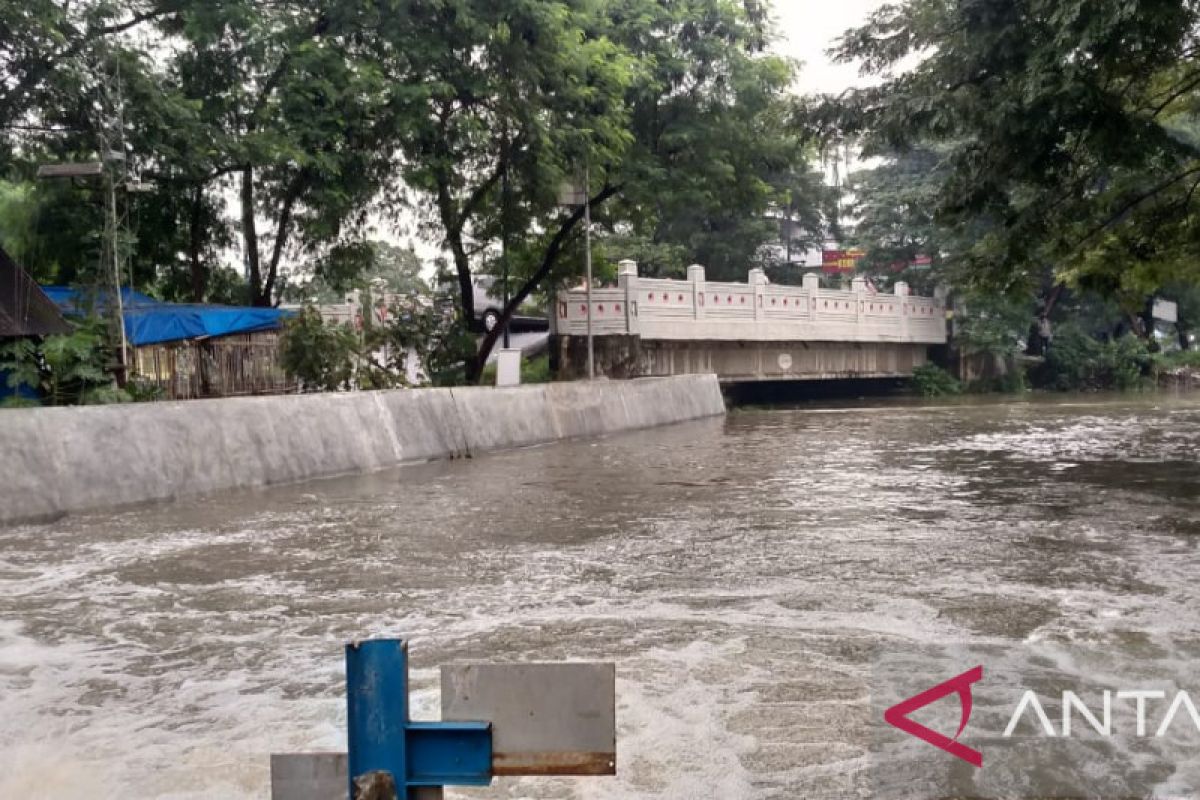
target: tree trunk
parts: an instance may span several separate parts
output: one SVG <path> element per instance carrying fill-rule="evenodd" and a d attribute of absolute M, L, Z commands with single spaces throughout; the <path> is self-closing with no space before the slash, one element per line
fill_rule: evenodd
<path fill-rule="evenodd" d="M 517 310 L 542 281 L 550 275 L 572 231 L 584 218 L 586 209 L 582 205 L 563 221 L 547 248 L 537 272 L 512 296 L 502 312 L 496 326 L 483 339 L 472 362 L 468 367 L 467 384 L 477 384 L 495 344 Z M 598 195 L 589 201 L 593 210 L 621 191 L 620 186 L 606 186 Z M 555 313 L 552 307 L 548 313 Z"/>
<path fill-rule="evenodd" d="M 268 267 L 268 273 L 261 292 L 264 301 L 255 305 L 273 306 L 272 300 L 278 276 L 278 269 L 290 232 L 295 203 L 303 191 L 308 179 L 308 173 L 302 169 L 292 180 L 282 201 L 278 218 L 273 248 Z"/>
<path fill-rule="evenodd" d="M 188 255 L 189 259 L 191 292 L 193 303 L 204 303 L 207 284 L 207 270 L 201 259 L 203 236 L 203 186 L 197 185 L 192 193 L 189 223 L 189 234 Z"/>
<path fill-rule="evenodd" d="M 248 166 L 242 169 L 241 181 L 242 229 L 245 258 L 249 288 L 249 303 L 254 306 L 269 306 L 269 296 L 263 296 L 262 280 L 255 215 L 254 202 L 253 168 Z"/>

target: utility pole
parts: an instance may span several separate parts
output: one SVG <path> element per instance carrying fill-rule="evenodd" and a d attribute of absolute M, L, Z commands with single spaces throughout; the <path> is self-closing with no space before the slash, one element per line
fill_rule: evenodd
<path fill-rule="evenodd" d="M 511 157 L 511 145 L 507 129 L 505 127 L 503 156 L 504 162 L 502 174 L 501 222 L 503 308 L 507 311 L 510 300 L 509 277 L 509 221 L 510 189 L 509 173 Z M 503 349 L 510 349 L 510 327 L 506 317 L 503 317 Z"/>
<path fill-rule="evenodd" d="M 101 123 L 99 127 L 101 159 L 106 165 L 104 176 L 106 184 L 108 209 L 105 228 L 105 248 L 111 261 L 115 297 L 116 319 L 120 342 L 118 384 L 123 386 L 128 376 L 128 343 L 126 334 L 123 293 L 123 248 L 122 244 L 123 216 L 118 209 L 117 186 L 125 187 L 128 175 L 124 131 L 122 86 L 119 70 L 111 74 L 101 69 Z"/>
<path fill-rule="evenodd" d="M 99 80 L 98 161 L 41 165 L 37 171 L 38 178 L 101 178 L 105 205 L 101 260 L 101 274 L 108 273 L 112 282 L 114 321 L 120 343 L 118 355 L 117 382 L 123 386 L 128 376 L 128 341 L 125 326 L 124 300 L 122 292 L 125 269 L 122 241 L 126 222 L 125 214 L 118 202 L 118 188 L 126 193 L 146 191 L 149 187 L 130 177 L 124 132 L 123 100 L 119 67 L 111 75 L 104 67 L 85 65 L 97 75 Z"/>
<path fill-rule="evenodd" d="M 590 182 L 590 158 L 585 164 L 584 196 L 585 244 L 586 300 L 588 308 L 586 319 L 587 354 L 588 376 L 589 380 L 594 380 L 595 376 L 593 328 L 592 319 L 592 287 L 593 283 L 591 241 Z"/>

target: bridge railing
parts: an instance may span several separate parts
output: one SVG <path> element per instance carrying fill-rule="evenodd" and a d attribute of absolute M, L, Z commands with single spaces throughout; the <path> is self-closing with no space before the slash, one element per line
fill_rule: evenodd
<path fill-rule="evenodd" d="M 556 330 L 563 335 L 586 335 L 590 314 L 593 335 L 635 334 L 645 339 L 673 340 L 814 341 L 883 342 L 938 344 L 946 342 L 945 307 L 941 300 L 910 295 L 907 283 L 897 283 L 891 295 L 872 293 L 862 278 L 855 278 L 849 290 L 821 289 L 816 275 L 805 275 L 802 287 L 769 284 L 762 270 L 751 270 L 747 283 L 707 282 L 703 266 L 689 266 L 687 281 L 639 278 L 635 261 L 622 261 L 617 288 L 593 289 L 590 308 L 585 291 L 579 290 L 560 294 L 556 306 Z"/>

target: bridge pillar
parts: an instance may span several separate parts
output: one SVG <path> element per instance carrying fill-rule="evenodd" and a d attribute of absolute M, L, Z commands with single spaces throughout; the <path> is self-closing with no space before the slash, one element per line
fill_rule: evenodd
<path fill-rule="evenodd" d="M 618 287 L 624 291 L 624 304 L 626 328 L 627 333 L 634 334 L 638 332 L 637 298 L 638 282 L 638 264 L 632 260 L 623 260 L 618 263 Z"/>
<path fill-rule="evenodd" d="M 687 267 L 687 277 L 692 289 L 692 302 L 695 319 L 703 319 L 705 315 L 704 296 L 706 280 L 705 268 L 701 265 L 695 264 Z"/>

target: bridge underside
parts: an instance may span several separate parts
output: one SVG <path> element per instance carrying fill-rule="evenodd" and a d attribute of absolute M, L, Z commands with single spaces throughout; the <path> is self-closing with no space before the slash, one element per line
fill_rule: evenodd
<path fill-rule="evenodd" d="M 928 345 L 911 343 L 793 342 L 765 342 L 644 340 L 635 335 L 607 335 L 594 338 L 596 373 L 617 379 L 715 373 L 723 383 L 774 381 L 804 381 L 911 377 L 915 368 L 927 362 Z M 578 336 L 555 336 L 552 345 L 552 356 L 557 374 L 573 379 L 587 374 L 587 338 Z"/>

